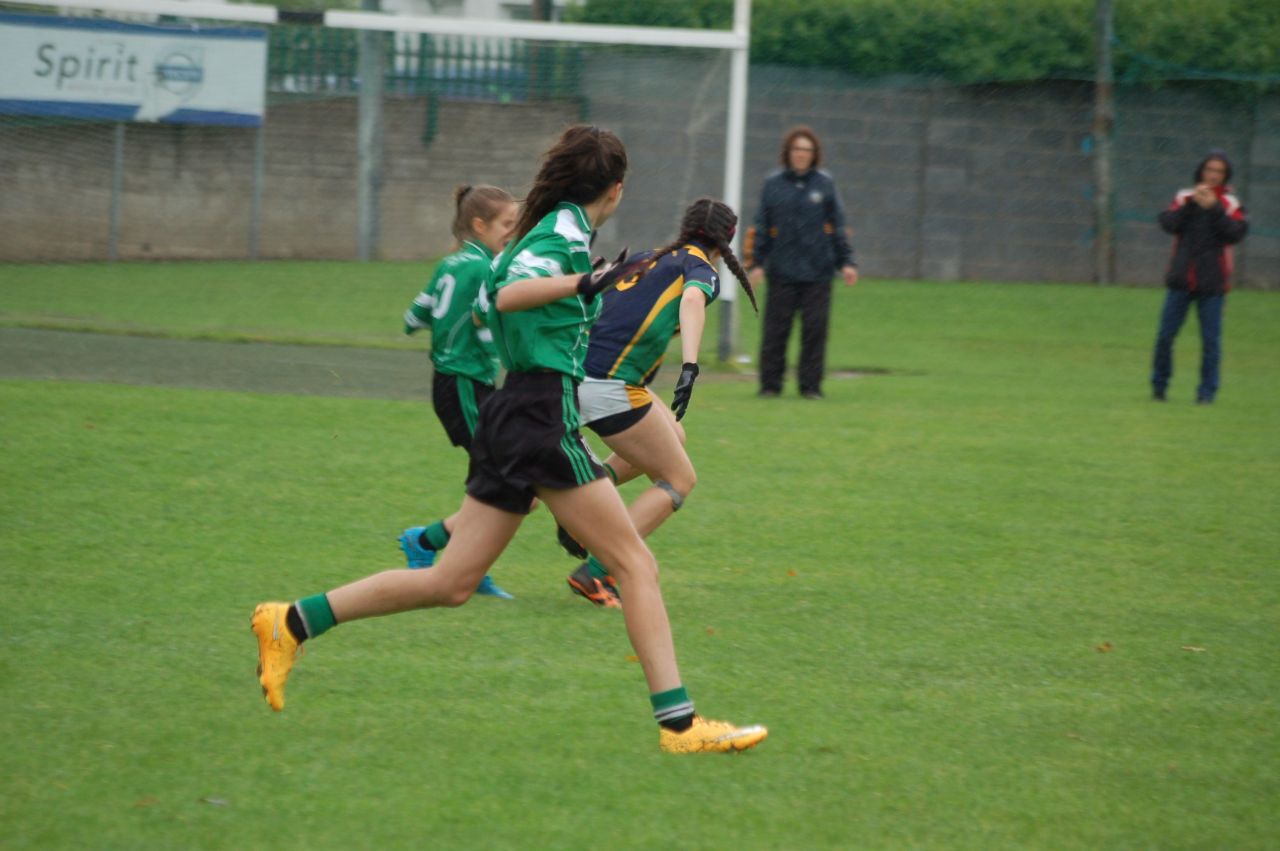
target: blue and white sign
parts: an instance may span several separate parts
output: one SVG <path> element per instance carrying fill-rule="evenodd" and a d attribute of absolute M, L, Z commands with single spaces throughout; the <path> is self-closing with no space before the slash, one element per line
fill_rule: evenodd
<path fill-rule="evenodd" d="M 24 15 L 0 14 L 0 113 L 85 118 L 102 120 L 260 126 L 265 108 L 266 39 L 263 31 L 245 28 L 200 28 L 192 26 L 152 26 L 101 20 Z"/>

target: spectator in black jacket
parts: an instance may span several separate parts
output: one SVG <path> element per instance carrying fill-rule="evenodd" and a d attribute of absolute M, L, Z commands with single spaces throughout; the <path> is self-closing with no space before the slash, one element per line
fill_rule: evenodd
<path fill-rule="evenodd" d="M 1169 207 L 1159 215 L 1159 225 L 1175 239 L 1166 278 L 1167 291 L 1155 346 L 1152 380 L 1154 399 L 1164 402 L 1173 367 L 1172 356 L 1174 341 L 1192 304 L 1196 305 L 1202 341 L 1202 363 L 1196 401 L 1201 404 L 1213 403 L 1219 384 L 1221 319 L 1233 265 L 1231 246 L 1243 239 L 1249 230 L 1245 211 L 1228 184 L 1232 174 L 1230 161 L 1222 150 L 1214 150 L 1209 153 L 1195 170 L 1194 187 L 1180 190 Z"/>
<path fill-rule="evenodd" d="M 753 285 L 768 277 L 760 357 L 760 397 L 779 396 L 786 367 L 786 347 L 797 310 L 801 315 L 801 351 L 798 372 L 800 394 L 809 399 L 821 399 L 833 277 L 838 268 L 847 286 L 855 285 L 858 274 L 840 197 L 831 176 L 818 168 L 821 162 L 821 145 L 813 129 L 799 125 L 786 133 L 781 150 L 782 167 L 765 180 L 754 227 L 748 231 L 745 252 Z"/>

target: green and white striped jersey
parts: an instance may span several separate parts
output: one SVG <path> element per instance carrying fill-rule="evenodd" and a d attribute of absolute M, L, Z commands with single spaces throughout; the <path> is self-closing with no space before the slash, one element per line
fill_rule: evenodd
<path fill-rule="evenodd" d="M 581 274 L 591 271 L 589 248 L 591 226 L 583 210 L 575 204 L 562 202 L 542 219 L 518 244 L 506 248 L 494 261 L 493 273 L 477 301 L 477 310 L 491 331 L 503 367 L 510 371 L 529 372 L 551 370 L 582 381 L 589 329 L 599 315 L 602 302 L 598 298 L 589 303 L 576 294 L 526 311 L 499 313 L 494 306 L 498 291 L 512 282 L 529 278 Z"/>
<path fill-rule="evenodd" d="M 438 265 L 430 282 L 416 298 L 404 315 L 405 333 L 411 334 L 420 329 L 429 329 L 432 335 L 431 358 L 436 370 L 443 373 L 466 377 L 490 385 L 496 382 L 498 363 L 491 332 L 473 324 L 473 309 L 476 299 L 490 275 L 492 256 L 486 246 L 467 240 L 460 250 L 443 258 Z"/>

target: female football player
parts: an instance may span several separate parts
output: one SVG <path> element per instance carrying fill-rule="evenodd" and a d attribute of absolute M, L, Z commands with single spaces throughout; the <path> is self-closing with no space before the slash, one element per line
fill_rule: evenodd
<path fill-rule="evenodd" d="M 639 534 L 645 538 L 682 505 L 696 483 L 695 470 L 683 445 L 685 434 L 679 422 L 686 412 L 699 370 L 697 362 L 707 305 L 720 294 L 716 265 L 722 257 L 755 305 L 748 277 L 730 246 L 738 219 L 725 203 L 702 197 L 686 209 L 675 241 L 661 249 L 643 252 L 633 259 L 645 264 L 634 280 L 626 280 L 603 296 L 603 315 L 592 328 L 585 366 L 586 376 L 579 390 L 583 423 L 593 429 L 613 452 L 604 466 L 618 484 L 643 472 L 654 484 L 631 504 L 628 511 Z M 599 606 L 620 607 L 618 589 L 600 560 L 592 554 L 567 580 L 572 590 Z M 681 338 L 682 365 L 671 410 L 662 405 L 649 386 L 664 359 L 670 341 L 678 333 Z M 572 552 L 572 541 L 561 540 Z"/>
<path fill-rule="evenodd" d="M 441 260 L 431 280 L 404 314 L 406 335 L 425 328 L 431 332 L 431 359 L 434 369 L 432 388 L 432 406 L 452 444 L 469 450 L 481 403 L 494 392 L 499 363 L 490 332 L 475 325 L 472 308 L 483 282 L 487 279 L 494 256 L 501 251 L 513 233 L 519 210 L 514 198 L 499 187 L 464 185 L 454 190 L 455 214 L 451 231 L 461 248 Z M 456 514 L 425 526 L 410 527 L 398 539 L 410 568 L 431 567 L 439 549 L 446 545 L 456 522 Z M 485 575 L 476 592 L 504 599 L 512 598 Z"/>
<path fill-rule="evenodd" d="M 259 646 L 259 681 L 272 709 L 283 709 L 285 683 L 301 642 L 317 637 L 339 623 L 416 609 L 464 604 L 515 534 L 535 496 L 545 502 L 560 524 L 599 557 L 628 599 L 623 614 L 628 635 L 647 679 L 662 750 L 676 753 L 737 751 L 756 745 L 768 735 L 762 726 L 739 727 L 698 717 L 681 680 L 655 562 L 630 519 L 619 494 L 580 436 L 576 388 L 582 377 L 587 334 L 601 307 L 597 297 L 632 271 L 622 254 L 614 263 L 590 260 L 589 245 L 591 231 L 609 219 L 621 200 L 627 163 L 626 150 L 613 133 L 581 124 L 566 130 L 545 157 L 509 245 L 498 259 L 477 304 L 509 375 L 480 411 L 473 440 L 467 490 L 449 545 L 431 570 L 390 570 L 296 602 L 259 604 L 250 621 Z"/>

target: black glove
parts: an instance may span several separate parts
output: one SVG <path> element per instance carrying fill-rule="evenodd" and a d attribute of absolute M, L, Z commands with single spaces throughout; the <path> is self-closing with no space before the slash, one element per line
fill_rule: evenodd
<path fill-rule="evenodd" d="M 678 422 L 685 415 L 692 393 L 694 382 L 699 373 L 698 363 L 684 363 L 675 387 L 673 399 L 671 406 Z"/>
<path fill-rule="evenodd" d="M 598 295 L 610 289 L 640 269 L 644 263 L 643 257 L 639 257 L 629 263 L 625 262 L 628 254 L 628 248 L 624 248 L 612 262 L 607 262 L 601 257 L 594 258 L 592 265 L 593 271 L 582 275 L 577 285 L 577 292 L 589 303 Z"/>

